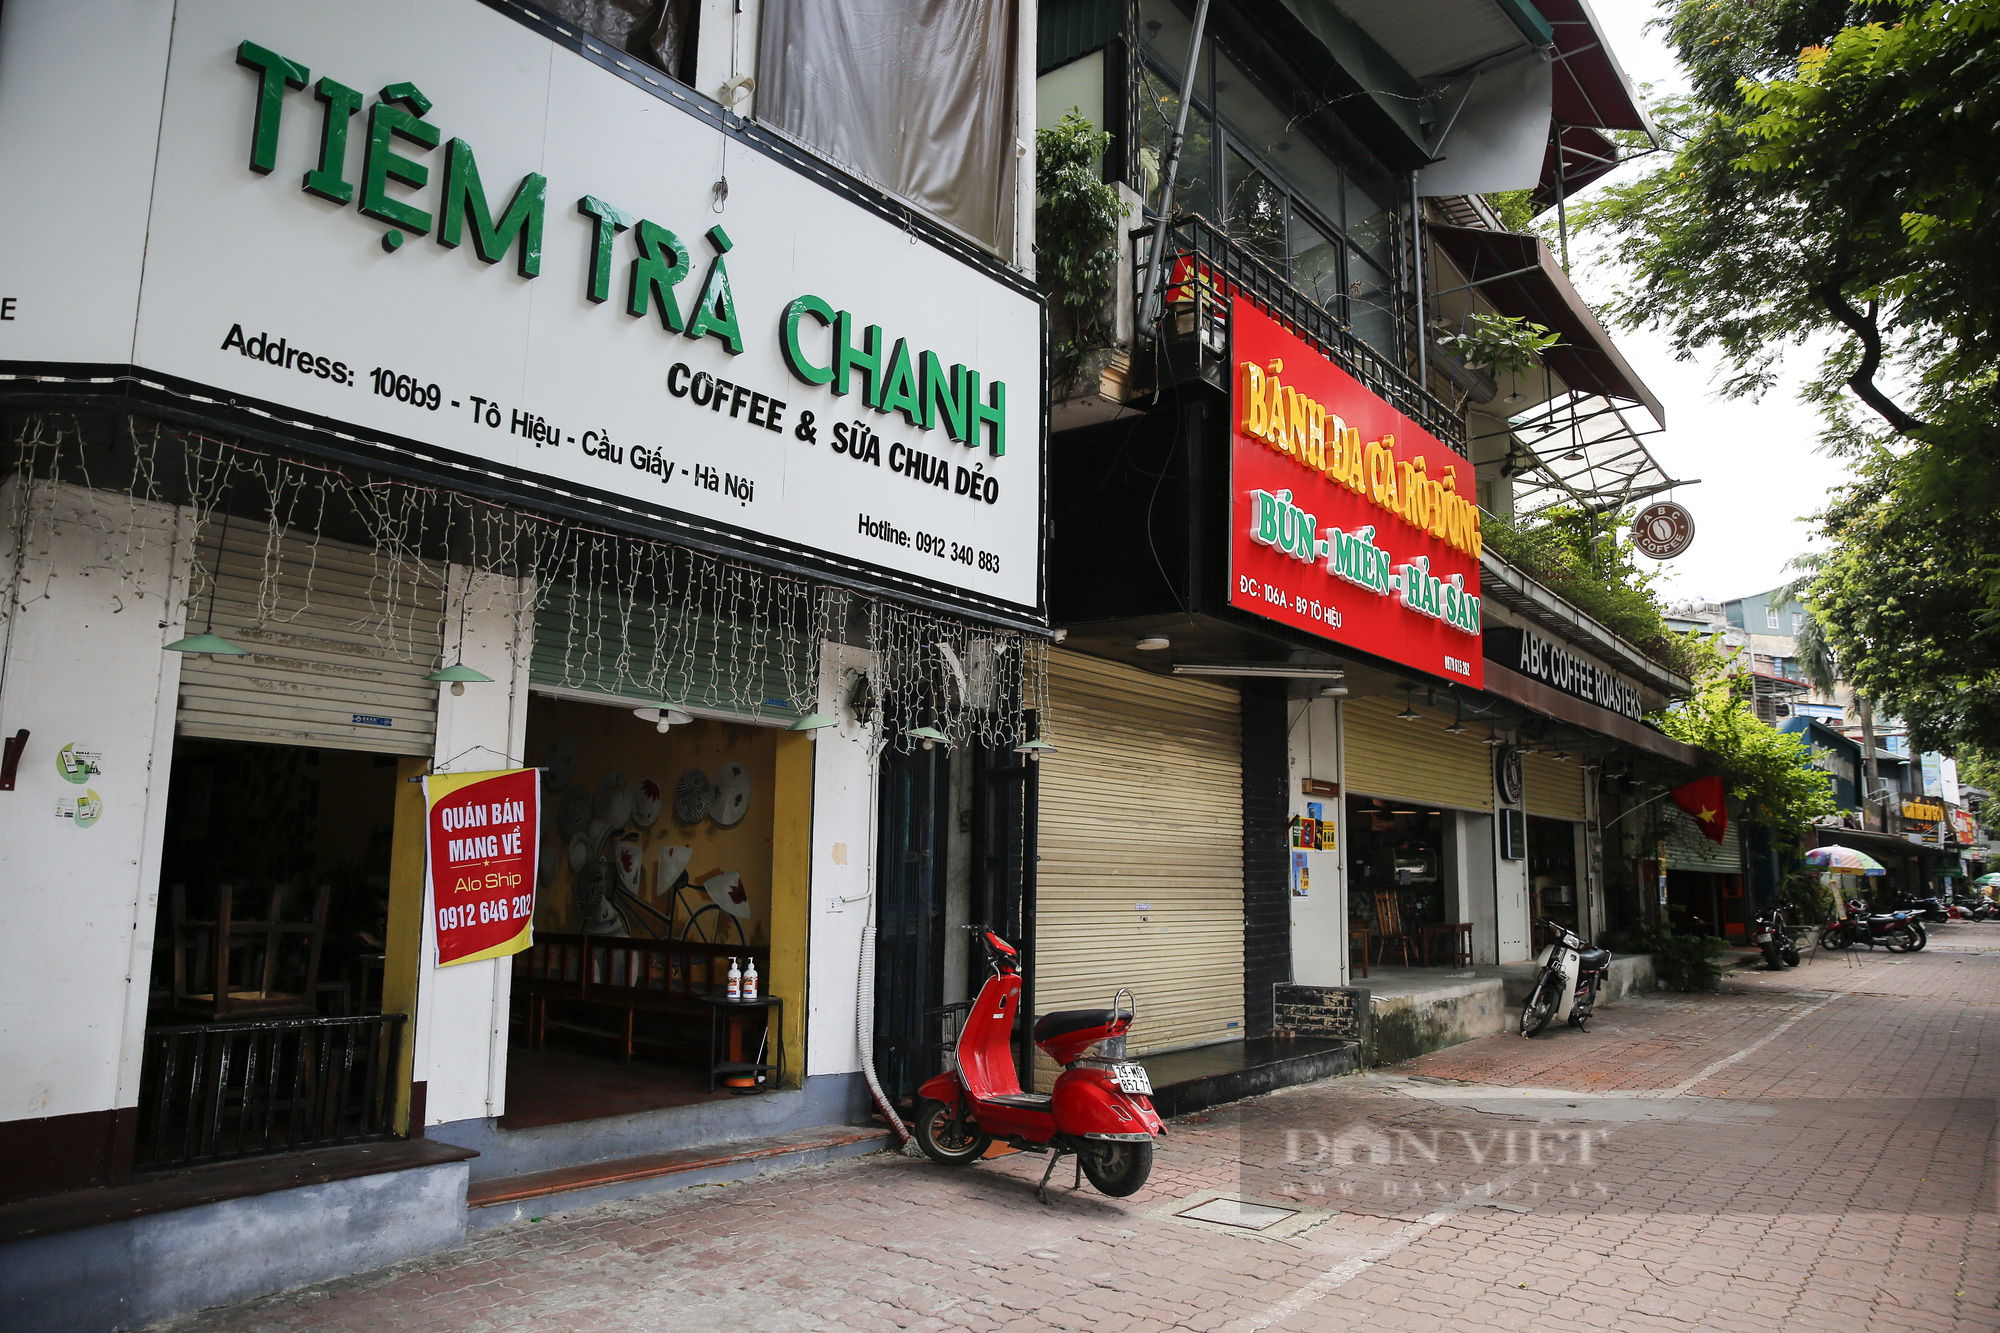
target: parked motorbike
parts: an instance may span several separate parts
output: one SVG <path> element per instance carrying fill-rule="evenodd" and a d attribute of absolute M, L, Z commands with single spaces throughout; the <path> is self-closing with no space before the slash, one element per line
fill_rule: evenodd
<path fill-rule="evenodd" d="M 1800 954 L 1781 905 L 1775 905 L 1754 917 L 1753 939 L 1760 947 L 1768 967 L 1774 971 L 1786 967 L 1797 967 L 1800 963 Z"/>
<path fill-rule="evenodd" d="M 1911 900 L 1908 904 L 1907 910 L 1914 911 L 1925 921 L 1941 922 L 1950 919 L 1951 911 L 1947 904 L 1940 898 L 1934 896 Z"/>
<path fill-rule="evenodd" d="M 2000 919 L 2000 904 L 1990 900 L 1978 900 L 1973 903 L 1969 910 L 1970 918 L 1977 921 L 1988 921 Z"/>
<path fill-rule="evenodd" d="M 1905 917 L 1895 914 L 1869 914 L 1865 903 L 1858 899 L 1848 903 L 1848 916 L 1828 921 L 1821 929 L 1820 946 L 1831 949 L 1846 949 L 1858 944 L 1872 948 L 1879 945 L 1893 952 L 1913 951 L 1920 947 L 1916 927 Z"/>
<path fill-rule="evenodd" d="M 1564 1018 L 1576 1029 L 1585 1031 L 1607 978 L 1612 957 L 1607 949 L 1595 948 L 1555 921 L 1546 921 L 1541 923 L 1554 933 L 1553 940 L 1536 959 L 1540 969 L 1535 987 L 1524 1004 L 1520 1022 L 1521 1035 L 1530 1039 L 1541 1032 L 1556 1017 Z"/>
<path fill-rule="evenodd" d="M 971 927 L 985 948 L 990 975 L 972 1004 L 948 1008 L 965 1013 L 947 1069 L 918 1088 L 915 1133 L 920 1149 L 936 1163 L 963 1166 L 979 1160 L 996 1139 L 1025 1152 L 1052 1154 L 1036 1195 L 1048 1205 L 1047 1183 L 1063 1156 L 1076 1157 L 1079 1187 L 1083 1176 L 1108 1197 L 1130 1196 L 1145 1184 L 1153 1161 L 1153 1139 L 1166 1131 L 1150 1100 L 1152 1089 L 1144 1067 L 1124 1060 L 1125 1037 L 1136 1018 L 1136 1005 L 1128 988 L 1115 992 L 1110 1008 L 1052 1012 L 1036 1019 L 1032 1031 L 1036 1045 L 1063 1069 L 1049 1094 L 1026 1092 L 1018 1082 L 1011 1039 L 1022 990 L 1017 950 L 985 927 Z"/>

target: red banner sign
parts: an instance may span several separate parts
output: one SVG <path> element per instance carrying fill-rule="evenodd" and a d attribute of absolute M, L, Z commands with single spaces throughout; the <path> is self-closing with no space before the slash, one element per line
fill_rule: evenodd
<path fill-rule="evenodd" d="M 523 769 L 425 777 L 424 784 L 427 803 L 427 877 L 439 966 L 505 956 L 522 951 L 531 945 L 535 890 L 539 789 L 537 770 Z"/>
<path fill-rule="evenodd" d="M 1483 687 L 1479 579 L 1480 534 L 1474 469 L 1466 458 L 1447 447 L 1240 295 L 1232 303 L 1233 414 L 1230 603 L 1239 609 L 1455 682 Z"/>

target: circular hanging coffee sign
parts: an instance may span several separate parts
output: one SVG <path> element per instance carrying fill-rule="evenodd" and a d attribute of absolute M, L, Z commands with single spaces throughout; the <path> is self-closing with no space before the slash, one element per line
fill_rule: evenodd
<path fill-rule="evenodd" d="M 1640 553 L 1656 560 L 1671 559 L 1683 553 L 1691 544 L 1694 533 L 1694 523 L 1688 510 L 1674 502 L 1658 502 L 1638 513 L 1633 525 L 1633 541 Z"/>

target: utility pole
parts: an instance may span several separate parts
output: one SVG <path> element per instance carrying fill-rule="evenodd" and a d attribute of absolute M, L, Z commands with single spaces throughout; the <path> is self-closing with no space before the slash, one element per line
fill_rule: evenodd
<path fill-rule="evenodd" d="M 1868 825 L 1880 789 L 1879 766 L 1876 753 L 1877 749 L 1871 701 L 1857 692 L 1854 696 L 1862 728 L 1863 748 L 1863 793 L 1862 798 L 1864 826 Z M 1881 829 L 1888 831 L 1886 803 L 1884 804 Z"/>

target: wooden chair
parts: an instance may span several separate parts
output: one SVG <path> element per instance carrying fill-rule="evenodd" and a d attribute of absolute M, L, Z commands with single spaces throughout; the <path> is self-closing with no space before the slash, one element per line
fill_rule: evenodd
<path fill-rule="evenodd" d="M 1366 979 L 1369 975 L 1368 959 L 1370 928 L 1364 923 L 1350 921 L 1349 929 L 1350 962 L 1354 961 L 1355 945 L 1359 944 L 1359 963 L 1361 976 Z"/>
<path fill-rule="evenodd" d="M 1393 940 L 1400 945 L 1405 966 L 1409 965 L 1410 936 L 1403 927 L 1400 894 L 1395 890 L 1378 890 L 1373 895 L 1376 918 L 1377 948 L 1375 961 L 1380 964 L 1387 944 Z"/>
<path fill-rule="evenodd" d="M 288 920 L 284 915 L 286 892 L 282 886 L 272 891 L 266 917 L 245 919 L 235 916 L 235 886 L 218 885 L 216 916 L 208 921 L 189 918 L 184 885 L 175 884 L 172 890 L 173 1008 L 191 1016 L 212 1020 L 313 1014 L 317 1009 L 319 967 L 330 888 L 323 883 L 317 890 L 309 920 Z M 279 990 L 281 960 L 303 950 L 304 980 L 297 990 Z"/>

